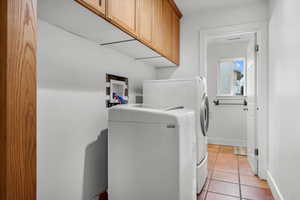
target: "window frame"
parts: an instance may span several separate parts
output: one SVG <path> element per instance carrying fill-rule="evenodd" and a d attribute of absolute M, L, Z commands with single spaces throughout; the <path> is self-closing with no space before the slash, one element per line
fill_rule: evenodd
<path fill-rule="evenodd" d="M 218 61 L 217 74 L 217 97 L 225 97 L 240 98 L 238 97 L 243 98 L 247 96 L 247 61 L 246 57 L 233 57 L 231 58 L 223 58 Z M 245 77 L 244 94 L 242 95 L 237 95 L 227 94 L 223 94 L 219 93 L 221 84 L 220 80 L 221 76 L 221 71 L 220 73 L 221 67 L 220 69 L 221 63 L 228 62 L 234 62 L 239 60 L 243 60 L 244 62 L 244 69 Z"/>

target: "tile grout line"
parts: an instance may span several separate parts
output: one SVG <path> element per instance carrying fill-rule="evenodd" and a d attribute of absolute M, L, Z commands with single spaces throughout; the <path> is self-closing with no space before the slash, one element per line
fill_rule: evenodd
<path fill-rule="evenodd" d="M 219 182 L 228 183 L 236 185 L 239 185 L 239 183 L 231 182 L 232 181 L 227 181 L 223 180 L 215 179 L 212 178 L 211 180 Z"/>
<path fill-rule="evenodd" d="M 218 192 L 210 191 L 210 193 L 212 193 L 224 196 L 229 197 L 238 198 L 238 197 L 234 195 L 226 194 Z M 248 199 L 247 198 L 247 200 L 248 200 Z M 249 200 L 250 200 L 250 199 L 249 198 Z"/>
<path fill-rule="evenodd" d="M 243 186 L 245 186 L 251 188 L 255 188 L 261 190 L 267 190 L 267 188 L 260 187 L 255 185 L 247 184 L 247 179 L 246 182 L 244 181 L 243 176 L 245 176 L 254 177 L 249 175 L 244 175 L 243 171 L 242 170 L 243 165 L 244 157 L 239 155 L 235 155 L 235 158 L 237 162 L 237 173 L 238 179 L 237 183 L 239 188 L 239 197 L 237 196 L 232 195 L 220 192 L 217 192 L 220 190 L 215 191 L 211 191 L 208 189 L 212 186 L 213 182 L 212 184 L 213 181 L 229 183 L 234 184 L 236 184 L 230 181 L 214 179 L 214 173 L 219 170 L 216 167 L 216 166 L 218 159 L 219 156 L 222 155 L 223 151 L 224 150 L 220 147 L 215 150 L 216 155 L 215 159 L 210 161 L 214 161 L 212 165 L 211 166 L 211 172 L 212 172 L 210 177 L 209 180 L 210 181 L 207 186 L 208 187 L 205 194 L 204 195 L 204 199 L 207 200 L 208 200 L 208 193 L 212 193 L 221 195 L 222 196 L 229 196 L 234 197 L 241 200 L 243 199 Z M 259 198 L 264 196 L 266 195 L 259 195 L 258 199 Z M 225 172 L 224 173 L 234 174 L 236 173 Z M 243 183 L 242 181 L 243 179 Z"/>
<path fill-rule="evenodd" d="M 209 183 L 208 184 L 206 193 L 204 199 L 205 200 L 207 199 L 207 196 L 209 191 L 209 187 L 211 183 L 211 180 L 213 176 L 215 169 L 215 165 L 217 161 L 220 150 L 220 146 L 218 146 L 218 150 L 216 154 L 216 158 L 215 158 L 213 167 L 211 177 L 208 178 Z"/>
<path fill-rule="evenodd" d="M 239 185 L 238 183 L 239 186 L 240 200 L 242 200 L 242 196 L 241 185 L 240 170 L 240 165 L 239 160 L 240 162 L 239 157 L 239 155 L 237 155 L 237 159 L 238 163 L 237 161 L 238 165 L 238 179 Z"/>

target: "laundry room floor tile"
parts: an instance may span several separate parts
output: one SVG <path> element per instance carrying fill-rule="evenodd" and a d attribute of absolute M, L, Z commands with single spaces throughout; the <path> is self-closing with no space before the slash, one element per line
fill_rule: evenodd
<path fill-rule="evenodd" d="M 203 191 L 197 196 L 197 200 L 205 200 L 206 199 L 207 191 Z"/>
<path fill-rule="evenodd" d="M 198 196 L 197 200 L 236 200 L 240 199 L 247 200 L 274 200 L 270 190 L 267 182 L 258 178 L 257 176 L 254 176 L 247 158 L 247 156 L 239 156 L 235 155 L 233 151 L 234 147 L 218 145 L 209 145 L 208 157 L 209 173 L 207 181 L 205 186 L 203 190 L 199 196 Z"/>
<path fill-rule="evenodd" d="M 242 185 L 255 186 L 253 187 L 265 188 L 265 189 L 269 188 L 267 181 L 262 180 L 255 176 L 250 176 L 240 175 L 240 181 Z"/>
<path fill-rule="evenodd" d="M 238 157 L 239 165 L 239 170 L 241 175 L 255 176 L 254 175 L 252 171 L 251 167 L 248 161 L 246 156 L 240 156 Z"/>
<path fill-rule="evenodd" d="M 213 174 L 213 169 L 209 169 L 208 172 L 208 177 L 206 178 L 211 179 Z"/>
<path fill-rule="evenodd" d="M 208 155 L 209 159 L 211 159 L 216 160 L 217 158 L 218 153 L 214 152 L 210 152 L 209 150 Z"/>
<path fill-rule="evenodd" d="M 216 193 L 208 192 L 207 195 L 206 200 L 239 200 L 240 198 L 227 195 L 218 194 Z"/>
<path fill-rule="evenodd" d="M 234 147 L 230 146 L 220 146 L 220 153 L 227 154 L 233 154 L 234 152 Z"/>
<path fill-rule="evenodd" d="M 215 170 L 213 173 L 212 179 L 214 180 L 228 182 L 235 183 L 239 183 L 239 181 L 238 174 L 225 172 L 221 171 Z"/>
<path fill-rule="evenodd" d="M 220 145 L 212 144 L 208 144 L 208 148 L 212 148 L 219 149 L 220 147 Z"/>
<path fill-rule="evenodd" d="M 211 180 L 208 191 L 211 192 L 219 193 L 221 194 L 234 196 L 239 197 L 240 195 L 239 189 L 239 185 L 238 184 L 234 184 L 232 183 L 219 181 Z"/>
<path fill-rule="evenodd" d="M 242 184 L 241 189 L 242 198 L 246 199 L 255 200 L 272 200 L 274 199 L 270 190 L 271 189 L 266 189 L 254 187 L 244 186 Z"/>
<path fill-rule="evenodd" d="M 230 173 L 238 173 L 238 168 L 237 164 L 232 161 L 233 162 L 223 162 L 217 161 L 215 165 L 215 168 L 213 169 L 223 171 Z"/>
<path fill-rule="evenodd" d="M 217 153 L 218 153 L 220 149 L 219 150 L 219 146 L 215 145 L 208 145 L 208 152 Z"/>

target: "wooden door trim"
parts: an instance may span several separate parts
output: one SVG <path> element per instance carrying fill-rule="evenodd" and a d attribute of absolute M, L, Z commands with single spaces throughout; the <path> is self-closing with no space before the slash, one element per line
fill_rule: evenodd
<path fill-rule="evenodd" d="M 0 28 L 1 32 L 0 37 L 0 76 L 1 80 L 0 89 L 1 87 L 0 98 L 1 107 L 0 116 L 0 159 L 1 163 L 0 172 L 0 200 L 36 200 L 36 101 L 36 50 L 37 16 L 36 12 L 37 4 L 36 0 L 2 0 L 0 4 Z"/>
<path fill-rule="evenodd" d="M 0 4 L 0 28 L 1 32 L 0 37 L 0 105 L 5 105 L 7 104 L 7 100 L 4 95 L 5 94 L 7 93 L 6 81 L 7 61 L 7 50 L 6 52 L 7 46 L 7 33 L 3 27 L 7 27 L 7 9 L 6 11 L 7 5 L 7 1 L 1 1 Z M 0 199 L 2 199 L 6 200 L 7 194 L 6 184 L 7 176 L 7 167 L 6 163 L 7 157 L 7 138 L 6 140 L 7 125 L 6 127 L 7 121 L 6 117 L 7 115 L 7 111 L 6 106 L 2 106 L 2 109 L 0 109 L 0 161 L 1 165 L 0 170 Z"/>

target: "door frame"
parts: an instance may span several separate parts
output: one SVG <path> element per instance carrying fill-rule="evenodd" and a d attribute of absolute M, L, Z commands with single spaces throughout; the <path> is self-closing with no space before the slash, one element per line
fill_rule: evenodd
<path fill-rule="evenodd" d="M 258 110 L 257 115 L 257 126 L 256 130 L 257 142 L 257 147 L 259 150 L 259 155 L 258 160 L 259 164 L 258 171 L 258 176 L 263 179 L 267 179 L 268 155 L 268 60 L 268 23 L 264 21 L 265 22 L 260 22 L 245 24 L 236 25 L 221 27 L 210 29 L 200 30 L 200 67 L 199 72 L 200 76 L 207 77 L 207 51 L 208 41 L 212 38 L 226 37 L 230 36 L 253 33 L 257 35 L 257 43 L 259 46 L 259 50 L 257 53 L 257 103 Z"/>
<path fill-rule="evenodd" d="M 37 121 L 36 118 L 36 112 L 37 108 L 36 104 L 37 80 L 36 72 L 37 26 L 37 15 L 36 11 L 37 5 L 37 0 L 2 0 L 0 4 L 0 28 L 1 30 L 0 39 L 0 103 L 1 107 L 0 114 L 0 200 L 34 200 L 37 198 L 36 161 L 36 128 Z"/>

